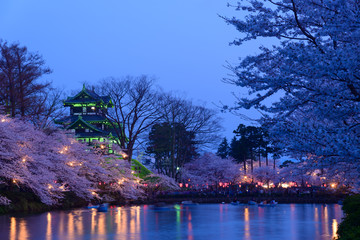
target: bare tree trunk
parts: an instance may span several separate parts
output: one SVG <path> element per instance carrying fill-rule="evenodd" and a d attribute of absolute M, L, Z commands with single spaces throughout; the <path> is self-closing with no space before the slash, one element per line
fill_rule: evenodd
<path fill-rule="evenodd" d="M 16 99 L 15 95 L 15 91 L 14 82 L 12 78 L 9 78 L 9 93 L 11 113 L 11 117 L 15 117 L 16 106 L 15 99 Z"/>
<path fill-rule="evenodd" d="M 16 52 L 17 69 L 18 73 L 17 81 L 19 84 L 18 94 L 19 93 L 18 99 L 19 97 L 20 111 L 21 117 L 24 117 L 25 115 L 25 102 L 24 83 L 25 79 L 23 79 L 22 69 L 21 62 L 19 54 L 19 52 Z"/>
<path fill-rule="evenodd" d="M 175 125 L 173 121 L 171 128 L 172 135 L 171 152 L 171 158 L 170 156 L 171 162 L 171 167 L 170 165 L 171 171 L 171 177 L 174 177 L 175 159 L 175 138 L 176 140 L 175 131 Z"/>
<path fill-rule="evenodd" d="M 273 161 L 273 165 L 274 171 L 276 168 L 276 164 L 275 160 L 276 162 L 275 157 Z"/>
<path fill-rule="evenodd" d="M 133 147 L 134 143 L 133 142 L 129 142 L 127 146 L 127 158 L 129 159 L 127 159 L 131 164 L 133 152 Z"/>
<path fill-rule="evenodd" d="M 266 148 L 265 152 L 266 150 L 266 166 L 268 166 L 268 153 Z"/>
<path fill-rule="evenodd" d="M 261 167 L 261 157 L 260 148 L 259 151 L 259 167 Z"/>
<path fill-rule="evenodd" d="M 252 156 L 250 160 L 252 161 L 250 161 L 251 169 L 251 173 L 253 173 L 254 166 L 253 163 L 254 161 Z"/>
<path fill-rule="evenodd" d="M 244 165 L 244 169 L 245 175 L 247 170 L 246 167 L 246 157 L 244 155 L 244 162 L 243 160 Z"/>

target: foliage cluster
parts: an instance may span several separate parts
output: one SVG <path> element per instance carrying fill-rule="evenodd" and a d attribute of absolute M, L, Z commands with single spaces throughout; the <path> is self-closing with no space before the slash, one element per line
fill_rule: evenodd
<path fill-rule="evenodd" d="M 172 125 L 169 123 L 162 123 L 153 125 L 149 134 L 149 141 L 147 144 L 147 153 L 154 156 L 155 160 L 155 169 L 159 172 L 175 178 L 178 177 L 179 169 L 182 168 L 185 163 L 190 161 L 196 156 L 197 156 L 195 144 L 195 135 L 192 131 L 187 131 L 184 125 L 179 123 L 176 123 Z"/>
<path fill-rule="evenodd" d="M 197 158 L 190 162 L 185 164 L 183 169 L 182 176 L 182 182 L 187 183 L 198 189 L 206 188 L 213 185 L 217 186 L 221 181 L 222 183 L 229 182 L 234 182 L 239 181 L 240 175 L 240 166 L 233 159 L 229 158 L 224 159 L 212 153 L 205 153 Z"/>
<path fill-rule="evenodd" d="M 343 206 L 343 210 L 345 214 L 345 217 L 341 223 L 340 222 L 339 228 L 337 233 L 338 235 L 338 240 L 349 240 L 360 239 L 360 195 L 354 195 L 347 197 L 344 201 Z"/>
<path fill-rule="evenodd" d="M 248 90 L 249 94 L 246 98 L 238 98 L 238 104 L 233 108 L 255 108 L 262 113 L 261 124 L 269 130 L 270 136 L 276 144 L 285 154 L 300 157 L 314 168 L 324 169 L 328 166 L 345 165 L 346 169 L 350 168 L 359 175 L 360 143 L 360 113 L 359 103 L 360 99 L 360 49 L 359 45 L 360 29 L 359 15 L 360 11 L 358 0 L 337 0 L 331 1 L 309 0 L 281 0 L 277 1 L 255 0 L 243 0 L 234 5 L 235 9 L 245 14 L 244 18 L 224 18 L 228 24 L 233 25 L 241 33 L 240 38 L 235 40 L 233 44 L 240 45 L 247 41 L 262 38 L 268 38 L 277 39 L 278 44 L 268 47 L 262 46 L 259 53 L 242 59 L 238 66 L 228 66 L 234 72 L 234 78 L 225 81 Z"/>
<path fill-rule="evenodd" d="M 44 132 L 37 129 L 30 123 L 0 115 L 0 186 L 2 194 L 7 192 L 11 195 L 12 191 L 4 191 L 18 188 L 20 192 L 33 193 L 39 201 L 47 205 L 61 205 L 65 196 L 69 193 L 86 201 L 100 200 L 105 201 L 112 201 L 116 199 L 138 199 L 145 198 L 146 186 L 141 179 L 132 174 L 130 163 L 114 156 L 100 155 L 87 146 L 66 135 L 58 130 Z M 11 199 L 1 194 L 0 199 L 0 205 L 11 205 Z"/>
<path fill-rule="evenodd" d="M 219 146 L 217 151 L 217 155 L 223 158 L 225 158 L 229 156 L 235 159 L 235 161 L 239 163 L 243 163 L 243 167 L 245 174 L 247 171 L 247 163 L 250 162 L 250 169 L 252 173 L 254 169 L 254 161 L 257 161 L 260 168 L 262 165 L 261 158 L 264 157 L 266 166 L 269 166 L 268 157 L 271 153 L 273 158 L 277 157 L 276 153 L 277 149 L 272 146 L 272 142 L 268 135 L 267 131 L 263 127 L 247 126 L 243 125 L 245 124 L 240 124 L 236 130 L 234 130 L 235 135 L 229 145 L 225 137 L 222 142 Z M 273 167 L 276 167 L 274 161 Z"/>

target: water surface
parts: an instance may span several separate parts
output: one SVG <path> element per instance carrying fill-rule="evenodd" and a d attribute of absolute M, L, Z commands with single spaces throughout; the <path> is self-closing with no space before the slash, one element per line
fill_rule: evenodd
<path fill-rule="evenodd" d="M 16 215 L 6 215 L 0 216 L 0 239 L 21 240 L 66 240 L 97 239 L 146 240 L 169 240 L 173 239 L 202 240 L 222 239 L 267 240 L 329 240 L 336 236 L 337 226 L 343 216 L 341 206 L 334 204 L 280 204 L 275 207 L 265 207 L 223 204 L 203 204 L 190 206 L 176 205 L 170 205 L 164 208 L 155 208 L 151 206 L 113 207 L 106 213 L 101 213 L 94 210 L 81 209 L 68 211 L 54 211 L 41 214 L 20 216 Z"/>

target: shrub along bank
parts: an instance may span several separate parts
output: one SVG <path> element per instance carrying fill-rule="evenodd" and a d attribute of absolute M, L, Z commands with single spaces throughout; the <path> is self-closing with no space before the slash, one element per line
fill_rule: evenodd
<path fill-rule="evenodd" d="M 41 212 L 58 209 L 66 209 L 80 207 L 87 205 L 87 201 L 77 196 L 72 192 L 66 192 L 63 199 L 58 204 L 49 206 L 41 202 L 38 196 L 29 189 L 20 188 L 16 187 L 9 187 L 5 188 L 1 188 L 1 193 L 5 196 L 11 201 L 11 205 L 0 205 L 0 214 L 3 214 L 15 212 L 30 212 L 34 213 L 37 212 Z"/>
<path fill-rule="evenodd" d="M 345 216 L 345 217 L 341 223 L 340 223 L 338 231 L 338 240 L 351 240 L 360 239 L 360 194 L 356 194 L 358 195 L 353 195 L 346 198 L 343 205 L 343 209 Z"/>

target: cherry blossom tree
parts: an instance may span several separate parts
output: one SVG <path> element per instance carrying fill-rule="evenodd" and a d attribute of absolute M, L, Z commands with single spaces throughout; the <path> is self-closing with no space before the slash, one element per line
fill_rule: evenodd
<path fill-rule="evenodd" d="M 166 175 L 153 173 L 153 174 L 148 175 L 143 182 L 143 189 L 146 193 L 146 197 L 151 198 L 153 198 L 157 196 L 160 192 L 167 191 L 175 191 L 180 189 L 178 185 L 175 181 L 174 178 L 172 178 Z"/>
<path fill-rule="evenodd" d="M 267 183 L 269 185 L 270 182 L 276 184 L 280 182 L 280 175 L 278 174 L 278 170 L 273 168 L 274 167 L 266 166 L 261 166 L 263 167 L 258 167 L 254 169 L 253 173 L 251 175 L 254 179 L 254 181 L 259 182 Z"/>
<path fill-rule="evenodd" d="M 360 28 L 359 16 L 360 12 L 359 0 L 337 0 L 331 1 L 309 0 L 244 0 L 233 6 L 239 11 L 248 12 L 244 19 L 230 18 L 223 18 L 243 34 L 233 42 L 236 46 L 258 38 L 270 38 L 277 39 L 279 44 L 272 47 L 260 47 L 260 54 L 243 58 L 239 65 L 229 67 L 236 77 L 225 81 L 250 90 L 248 98 L 239 98 L 238 105 L 233 108 L 256 108 L 264 114 L 261 123 L 269 129 L 271 135 L 279 147 L 287 154 L 312 154 L 316 156 L 317 161 L 323 165 L 340 165 L 350 163 L 358 165 L 360 157 L 360 124 L 360 110 L 359 106 L 360 98 L 360 50 L 359 46 Z M 266 101 L 271 98 L 272 104 Z"/>
<path fill-rule="evenodd" d="M 119 195 L 126 199 L 137 199 L 145 196 L 140 183 L 141 180 L 132 174 L 129 163 L 114 155 L 106 155 L 96 154 L 96 151 L 70 137 L 58 130 L 46 133 L 36 129 L 32 124 L 0 115 L 0 187 L 9 186 L 16 186 L 24 190 L 33 192 L 44 203 L 50 205 L 59 204 L 64 196 L 65 192 L 70 191 L 82 198 L 89 201 L 95 198 L 103 198 L 103 200 L 108 200 L 113 196 Z M 9 204 L 11 201 L 4 196 L 0 196 L 0 204 Z"/>
<path fill-rule="evenodd" d="M 280 170 L 281 182 L 293 182 L 297 183 L 298 186 L 315 185 L 320 186 L 321 184 L 319 173 L 320 172 L 318 169 L 314 169 L 314 167 L 310 164 L 308 162 L 304 161 L 304 162 L 295 163 L 283 168 Z"/>
<path fill-rule="evenodd" d="M 184 165 L 182 176 L 183 182 L 189 183 L 191 185 L 195 188 L 205 188 L 209 185 L 216 185 L 222 182 L 234 182 L 238 180 L 240 176 L 240 168 L 242 167 L 230 158 L 223 159 L 219 156 L 213 153 L 206 153 L 194 160 Z"/>

